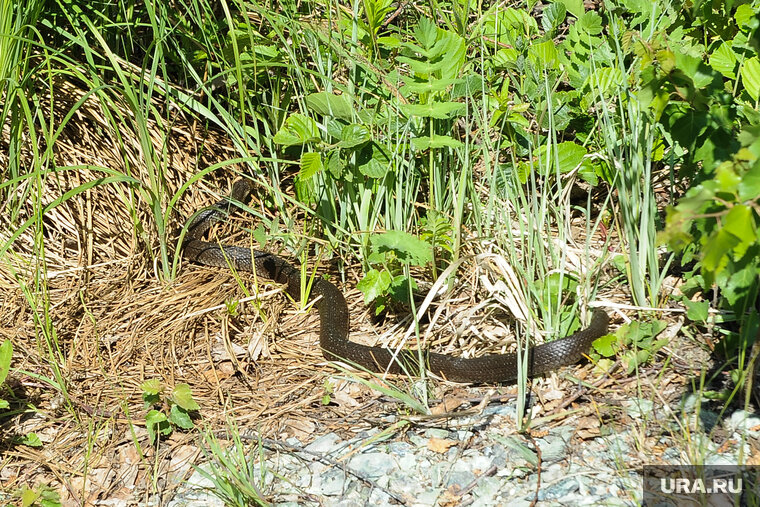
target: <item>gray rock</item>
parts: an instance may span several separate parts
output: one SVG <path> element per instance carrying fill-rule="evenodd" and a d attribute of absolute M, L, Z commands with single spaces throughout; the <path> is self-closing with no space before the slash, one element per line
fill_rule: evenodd
<path fill-rule="evenodd" d="M 349 465 L 352 470 L 364 477 L 374 479 L 378 479 L 387 475 L 390 470 L 394 468 L 396 464 L 392 456 L 382 452 L 367 452 L 355 456 L 350 460 Z"/>

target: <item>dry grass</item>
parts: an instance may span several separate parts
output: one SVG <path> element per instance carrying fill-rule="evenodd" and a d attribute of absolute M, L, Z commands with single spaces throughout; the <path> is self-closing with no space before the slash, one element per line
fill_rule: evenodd
<path fill-rule="evenodd" d="M 340 380 L 337 370 L 323 359 L 317 345 L 317 314 L 300 312 L 270 285 L 256 286 L 253 276 L 240 274 L 243 284 L 261 299 L 247 298 L 233 273 L 184 263 L 176 280 L 161 280 L 157 239 L 151 213 L 126 184 L 97 186 L 55 208 L 44 217 L 44 259 L 37 258 L 32 228 L 21 235 L 0 265 L 0 339 L 10 338 L 15 346 L 14 367 L 20 370 L 9 379 L 16 396 L 35 409 L 24 411 L 3 426 L 4 463 L 0 476 L 6 492 L 36 482 L 60 487 L 64 500 L 87 504 L 98 498 L 146 498 L 154 490 L 163 491 L 165 500 L 199 454 L 194 434 L 176 433 L 156 451 L 147 443 L 140 383 L 157 378 L 166 386 L 188 383 L 201 408 L 199 424 L 221 429 L 232 416 L 242 426 L 275 438 L 295 436 L 305 439 L 334 430 L 346 435 L 372 426 L 373 416 L 387 411 L 387 399 L 359 385 Z M 423 328 L 423 338 L 441 351 L 492 352 L 504 350 L 513 332 L 479 295 L 488 294 L 499 300 L 498 280 L 509 279 L 509 267 L 487 260 L 464 268 L 455 292 L 429 310 L 432 331 Z M 99 103 L 89 99 L 67 126 L 53 148 L 57 166 L 104 166 L 145 181 L 145 155 L 130 136 L 128 112 L 118 111 L 124 122 L 120 144 Z M 235 157 L 235 150 L 220 136 L 193 128 L 178 117 L 172 126 L 150 125 L 154 150 L 166 153 L 164 182 L 170 196 L 199 169 Z M 359 270 L 347 268 L 350 279 L 343 287 L 352 311 L 352 339 L 372 343 L 395 344 L 408 322 L 387 320 L 379 333 L 355 286 Z M 232 167 L 193 186 L 181 200 L 168 228 L 177 232 L 187 217 L 225 192 L 239 167 Z M 52 173 L 42 184 L 41 201 L 49 203 L 70 189 L 103 175 L 99 170 L 85 169 Z M 46 318 L 54 329 L 67 396 L 30 374 L 52 379 L 51 358 L 45 343 Z M 56 119 L 82 95 L 80 91 L 65 85 L 51 113 Z M 37 182 L 30 180 L 18 188 L 24 214 L 32 217 Z M 44 445 L 38 448 L 12 444 L 12 437 L 33 431 L 42 437 Z M 321 405 L 327 378 L 335 385 L 330 406 Z M 238 233 L 229 242 L 246 245 L 251 239 Z M 231 312 L 227 303 L 245 300 Z M 516 315 L 521 309 L 501 300 Z M 442 383 L 437 396 L 452 388 Z M 582 270 L 580 255 L 572 268 Z"/>

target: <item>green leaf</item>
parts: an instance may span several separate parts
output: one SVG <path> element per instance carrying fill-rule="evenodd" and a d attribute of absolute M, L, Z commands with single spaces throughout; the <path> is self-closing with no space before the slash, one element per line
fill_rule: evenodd
<path fill-rule="evenodd" d="M 740 239 L 722 228 L 708 240 L 703 249 L 702 267 L 708 274 L 717 275 L 728 264 L 728 254 L 740 243 Z"/>
<path fill-rule="evenodd" d="M 559 68 L 559 63 L 557 47 L 552 40 L 548 40 L 541 43 L 531 45 L 528 51 L 529 56 L 535 64 L 547 69 L 555 69 Z"/>
<path fill-rule="evenodd" d="M 171 426 L 168 422 L 166 415 L 164 413 L 157 410 L 150 410 L 146 416 L 146 429 L 148 433 L 151 444 L 155 443 L 156 439 L 159 434 L 164 435 L 170 434 L 172 430 Z"/>
<path fill-rule="evenodd" d="M 406 83 L 405 88 L 412 92 L 419 94 L 429 94 L 445 90 L 451 85 L 462 82 L 462 80 L 457 78 L 439 79 L 431 78 L 425 79 L 418 77 L 413 78 L 403 77 L 404 82 Z"/>
<path fill-rule="evenodd" d="M 714 52 L 710 55 L 709 62 L 710 66 L 716 71 L 720 73 L 727 78 L 731 79 L 735 79 L 736 76 L 735 71 L 737 63 L 737 57 L 730 45 L 723 41 Z"/>
<path fill-rule="evenodd" d="M 347 149 L 362 145 L 370 140 L 370 133 L 368 128 L 362 125 L 354 124 L 343 126 L 340 136 L 341 141 L 337 144 L 339 148 Z"/>
<path fill-rule="evenodd" d="M 684 299 L 683 302 L 687 308 L 687 316 L 691 321 L 698 322 L 706 322 L 708 317 L 709 303 L 708 301 L 692 301 L 688 299 Z"/>
<path fill-rule="evenodd" d="M 163 391 L 163 387 L 158 379 L 151 379 L 142 383 L 140 387 L 143 392 L 152 395 L 159 395 Z"/>
<path fill-rule="evenodd" d="M 557 163 L 560 173 L 563 174 L 570 172 L 581 164 L 588 152 L 586 148 L 571 141 L 568 141 L 557 144 Z"/>
<path fill-rule="evenodd" d="M 373 268 L 365 274 L 361 281 L 357 284 L 357 288 L 364 294 L 364 301 L 366 305 L 373 301 L 386 295 L 390 286 L 392 280 L 392 276 L 387 270 L 379 271 Z"/>
<path fill-rule="evenodd" d="M 618 340 L 616 336 L 612 334 L 608 334 L 597 339 L 593 343 L 594 348 L 598 353 L 604 357 L 612 357 L 617 353 L 618 349 Z"/>
<path fill-rule="evenodd" d="M 7 409 L 9 408 L 9 404 L 7 400 L 1 399 L 0 400 L 0 409 Z"/>
<path fill-rule="evenodd" d="M 373 250 L 381 253 L 390 251 L 394 252 L 397 257 L 401 262 L 419 266 L 423 266 L 432 261 L 432 257 L 431 246 L 427 243 L 408 233 L 403 231 L 389 231 L 382 234 L 372 236 L 371 241 Z"/>
<path fill-rule="evenodd" d="M 318 114 L 332 117 L 349 121 L 353 119 L 354 106 L 350 98 L 345 94 L 338 95 L 327 92 L 310 93 L 306 98 L 306 103 L 308 108 Z"/>
<path fill-rule="evenodd" d="M 556 30 L 565 19 L 567 10 L 563 3 L 555 2 L 544 9 L 541 20 L 542 28 L 543 26 L 545 32 L 552 32 Z"/>
<path fill-rule="evenodd" d="M 412 139 L 411 143 L 415 150 L 420 151 L 428 149 L 435 149 L 443 147 L 458 148 L 464 146 L 462 142 L 454 139 L 449 136 L 435 134 L 431 137 L 425 136 L 417 137 Z"/>
<path fill-rule="evenodd" d="M 357 163 L 360 172 L 366 176 L 378 179 L 384 177 L 392 167 L 390 158 L 385 148 L 378 144 L 373 142 L 362 148 L 357 157 Z"/>
<path fill-rule="evenodd" d="M 284 126 L 273 136 L 273 141 L 277 144 L 285 146 L 302 145 L 309 143 L 321 141 L 317 124 L 314 120 L 300 113 L 295 113 L 286 119 Z"/>
<path fill-rule="evenodd" d="M 0 385 L 3 384 L 9 372 L 13 351 L 12 342 L 11 344 L 10 340 L 5 340 L 0 346 Z"/>
<path fill-rule="evenodd" d="M 172 400 L 179 406 L 188 411 L 198 410 L 200 408 L 193 398 L 190 386 L 184 383 L 180 383 L 175 386 L 171 396 Z"/>
<path fill-rule="evenodd" d="M 745 61 L 741 71 L 742 82 L 747 92 L 754 101 L 757 101 L 760 96 L 760 61 L 757 56 L 755 56 Z"/>
<path fill-rule="evenodd" d="M 33 432 L 30 432 L 19 439 L 19 443 L 32 447 L 42 447 L 42 443 L 41 440 L 37 434 Z"/>
<path fill-rule="evenodd" d="M 576 24 L 580 31 L 592 35 L 598 35 L 602 33 L 602 27 L 603 25 L 601 16 L 596 11 L 589 11 L 580 16 Z"/>
<path fill-rule="evenodd" d="M 425 104 L 409 104 L 400 106 L 402 111 L 406 116 L 430 117 L 440 119 L 445 119 L 461 115 L 465 108 L 465 104 L 453 102 L 432 102 Z"/>
<path fill-rule="evenodd" d="M 322 163 L 321 154 L 317 152 L 306 152 L 301 155 L 299 163 L 300 170 L 298 177 L 302 180 L 306 180 L 312 177 L 320 171 L 321 171 L 323 166 Z"/>
<path fill-rule="evenodd" d="M 190 416 L 187 411 L 178 405 L 174 405 L 171 407 L 170 414 L 168 420 L 173 424 L 181 428 L 186 429 L 191 429 L 195 426 Z"/>
<path fill-rule="evenodd" d="M 734 17 L 739 28 L 743 30 L 749 23 L 752 18 L 755 14 L 754 10 L 750 4 L 744 4 L 739 6 L 738 6 L 735 12 Z"/>
<path fill-rule="evenodd" d="M 327 170 L 334 179 L 340 179 L 343 173 L 345 166 L 343 159 L 341 158 L 339 150 L 332 150 L 327 155 L 327 159 L 325 165 Z"/>
<path fill-rule="evenodd" d="M 747 250 L 757 239 L 755 222 L 752 209 L 746 205 L 740 204 L 735 204 L 724 218 L 723 225 L 724 229 L 739 239 L 739 243 L 734 247 L 734 259 L 739 260 L 743 257 Z"/>
<path fill-rule="evenodd" d="M 577 18 L 579 18 L 583 15 L 585 11 L 584 4 L 583 0 L 560 0 L 563 5 L 565 6 L 567 11 Z"/>

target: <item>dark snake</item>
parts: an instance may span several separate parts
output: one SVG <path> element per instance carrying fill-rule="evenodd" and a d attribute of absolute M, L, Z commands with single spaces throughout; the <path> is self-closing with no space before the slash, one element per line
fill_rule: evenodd
<path fill-rule="evenodd" d="M 244 178 L 234 183 L 231 199 L 224 199 L 197 214 L 188 227 L 183 244 L 183 254 L 186 259 L 201 264 L 250 272 L 285 285 L 285 292 L 296 301 L 301 299 L 301 272 L 284 259 L 271 253 L 241 247 L 229 246 L 203 240 L 202 235 L 218 220 L 224 216 L 231 200 L 245 202 L 252 191 L 252 184 Z M 337 287 L 321 277 L 315 277 L 310 288 L 310 299 L 319 298 L 315 303 L 320 319 L 320 345 L 325 359 L 357 365 L 373 372 L 379 372 L 419 374 L 420 355 L 418 351 L 402 350 L 396 353 L 388 348 L 358 344 L 349 340 L 349 312 L 345 298 Z M 518 359 L 516 353 L 487 355 L 474 358 L 462 358 L 423 350 L 421 354 L 426 370 L 450 381 L 485 383 L 514 381 L 518 374 Z M 607 313 L 598 308 L 593 310 L 590 326 L 569 336 L 529 348 L 527 364 L 527 376 L 543 374 L 563 366 L 574 364 L 583 358 L 594 340 L 606 334 L 609 320 Z"/>

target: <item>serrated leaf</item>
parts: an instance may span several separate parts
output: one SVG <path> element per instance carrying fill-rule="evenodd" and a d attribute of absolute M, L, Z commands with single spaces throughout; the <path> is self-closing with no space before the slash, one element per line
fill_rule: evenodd
<path fill-rule="evenodd" d="M 400 106 L 402 111 L 406 116 L 430 117 L 438 119 L 445 119 L 460 115 L 464 111 L 465 105 L 461 103 L 451 102 L 431 102 L 426 104 L 408 104 Z"/>
<path fill-rule="evenodd" d="M 389 231 L 382 234 L 372 236 L 370 241 L 374 251 L 382 253 L 388 251 L 392 251 L 401 262 L 413 265 L 422 266 L 432 261 L 432 257 L 431 246 L 427 243 L 412 235 L 403 231 Z"/>
<path fill-rule="evenodd" d="M 579 17 L 576 26 L 582 31 L 591 35 L 597 35 L 601 33 L 603 24 L 601 16 L 596 11 L 588 11 Z"/>
<path fill-rule="evenodd" d="M 5 340 L 0 346 L 0 385 L 3 384 L 9 372 L 12 358 L 13 350 L 12 344 L 10 340 Z"/>
<path fill-rule="evenodd" d="M 334 179 L 340 179 L 343 173 L 345 166 L 343 159 L 341 158 L 339 150 L 335 150 L 328 153 L 326 162 L 324 164 L 327 170 Z"/>
<path fill-rule="evenodd" d="M 180 383 L 175 386 L 171 396 L 172 400 L 179 406 L 188 411 L 198 410 L 200 408 L 193 398 L 191 389 L 189 385 L 184 383 Z"/>
<path fill-rule="evenodd" d="M 170 414 L 168 420 L 173 424 L 181 428 L 186 429 L 191 429 L 195 426 L 190 416 L 186 410 L 182 408 L 178 405 L 174 405 L 171 407 Z"/>
<path fill-rule="evenodd" d="M 140 387 L 143 392 L 152 395 L 159 395 L 163 391 L 163 387 L 158 379 L 151 379 L 142 383 Z"/>
<path fill-rule="evenodd" d="M 457 148 L 464 146 L 462 142 L 454 139 L 448 136 L 434 134 L 432 137 L 426 136 L 417 137 L 412 139 L 411 143 L 414 149 L 418 151 L 429 149 L 435 149 L 444 147 Z"/>
<path fill-rule="evenodd" d="M 376 299 L 381 297 L 387 294 L 392 280 L 392 276 L 387 270 L 379 271 L 376 269 L 370 269 L 356 286 L 364 295 L 365 304 L 369 304 Z"/>
<path fill-rule="evenodd" d="M 323 169 L 321 154 L 316 152 L 307 152 L 302 154 L 299 163 L 300 168 L 298 177 L 302 180 L 306 180 L 312 177 Z"/>
<path fill-rule="evenodd" d="M 300 113 L 295 113 L 286 119 L 284 126 L 273 136 L 273 141 L 277 144 L 284 146 L 303 145 L 308 143 L 321 141 L 318 128 L 316 122 L 312 119 Z"/>
<path fill-rule="evenodd" d="M 545 32 L 553 32 L 565 20 L 567 9 L 563 3 L 556 2 L 551 4 L 546 8 L 544 10 L 542 14 L 541 21 L 542 26 Z"/>
<path fill-rule="evenodd" d="M 322 115 L 350 121 L 353 117 L 354 106 L 350 98 L 345 94 L 338 95 L 327 92 L 310 93 L 306 98 L 307 107 L 318 114 Z"/>
<path fill-rule="evenodd" d="M 710 56 L 709 59 L 709 64 L 713 69 L 729 79 L 735 79 L 736 75 L 735 70 L 737 63 L 736 55 L 730 45 L 723 41 Z"/>
<path fill-rule="evenodd" d="M 755 56 L 745 61 L 741 71 L 742 82 L 747 92 L 754 101 L 757 101 L 760 96 L 760 61 L 757 56 Z"/>

